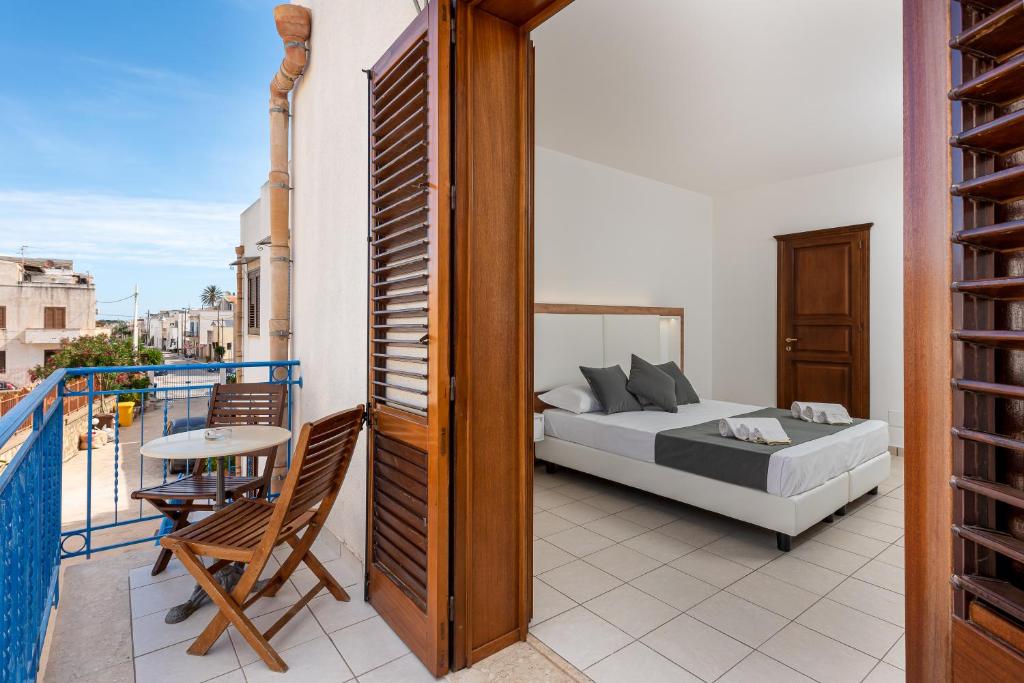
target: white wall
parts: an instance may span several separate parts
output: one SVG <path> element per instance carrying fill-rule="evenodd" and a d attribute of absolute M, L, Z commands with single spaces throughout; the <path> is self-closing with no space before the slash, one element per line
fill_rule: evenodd
<path fill-rule="evenodd" d="M 902 446 L 903 377 L 902 302 L 902 158 L 883 161 L 714 196 L 713 369 L 715 398 L 762 405 L 774 405 L 776 394 L 776 245 L 772 235 L 871 222 L 870 295 L 870 393 L 871 417 L 893 421 L 892 444 Z"/>
<path fill-rule="evenodd" d="M 366 270 L 367 190 L 367 80 L 361 69 L 370 68 L 415 17 L 415 4 L 407 0 L 304 0 L 300 3 L 313 9 L 310 61 L 305 75 L 296 88 L 293 107 L 292 243 L 294 264 L 292 304 L 294 326 L 293 357 L 300 359 L 304 385 L 299 395 L 296 425 L 366 401 Z M 365 525 L 365 445 L 359 443 L 341 495 L 328 523 L 334 533 L 360 558 L 364 553 Z"/>
<path fill-rule="evenodd" d="M 685 369 L 697 392 L 707 397 L 712 394 L 712 199 L 707 196 L 540 147 L 536 149 L 535 208 L 535 301 L 553 303 L 671 306 L 685 308 Z"/>
<path fill-rule="evenodd" d="M 243 290 L 238 293 L 243 310 L 242 319 L 243 358 L 245 362 L 269 360 L 270 269 L 269 246 L 259 247 L 256 243 L 270 235 L 269 215 L 269 186 L 265 183 L 260 189 L 260 198 L 247 208 L 240 216 L 241 243 L 244 247 L 244 256 L 258 259 L 247 264 L 243 271 L 246 275 L 251 270 L 260 268 L 260 321 L 259 334 L 250 334 L 248 326 L 248 277 L 243 277 Z M 249 377 L 255 381 L 263 381 L 263 370 L 257 370 L 254 377 Z"/>

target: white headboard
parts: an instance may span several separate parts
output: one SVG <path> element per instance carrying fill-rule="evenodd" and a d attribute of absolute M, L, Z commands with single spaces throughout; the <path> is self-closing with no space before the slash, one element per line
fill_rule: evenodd
<path fill-rule="evenodd" d="M 650 361 L 659 363 L 674 360 L 683 368 L 683 336 L 684 312 L 682 308 L 594 306 L 563 304 L 535 304 L 534 335 L 534 392 L 541 392 L 562 384 L 584 382 L 578 366 L 604 367 L 619 363 L 628 375 L 630 367 L 630 356 L 634 353 Z"/>

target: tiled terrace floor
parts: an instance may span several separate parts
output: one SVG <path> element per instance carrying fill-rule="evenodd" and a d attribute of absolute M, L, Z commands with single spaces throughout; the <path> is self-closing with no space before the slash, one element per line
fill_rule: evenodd
<path fill-rule="evenodd" d="M 880 488 L 880 496 L 865 496 L 849 506 L 849 513 L 834 524 L 820 524 L 796 538 L 788 555 L 776 550 L 774 533 L 627 488 L 567 471 L 551 475 L 538 467 L 535 474 L 534 608 L 533 635 L 598 683 L 715 681 L 757 683 L 816 680 L 823 683 L 904 681 L 903 457 L 894 457 L 892 475 Z"/>

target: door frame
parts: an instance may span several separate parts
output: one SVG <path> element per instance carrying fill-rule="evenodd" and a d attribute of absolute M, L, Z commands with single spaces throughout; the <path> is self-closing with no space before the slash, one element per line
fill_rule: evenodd
<path fill-rule="evenodd" d="M 838 227 L 782 234 L 773 236 L 777 243 L 777 313 L 776 346 L 777 365 L 776 369 L 777 407 L 788 408 L 786 401 L 786 387 L 782 379 L 787 355 L 784 339 L 790 314 L 783 305 L 782 293 L 786 284 L 783 279 L 787 255 L 786 244 L 795 239 L 815 239 L 837 237 L 847 237 L 862 233 L 864 241 L 861 258 L 864 268 L 853 276 L 860 279 L 860 286 L 865 295 L 863 300 L 856 299 L 852 302 L 854 316 L 863 316 L 863 341 L 853 352 L 854 377 L 852 393 L 854 399 L 848 407 L 854 417 L 868 418 L 870 413 L 870 229 L 874 223 L 864 223 Z"/>

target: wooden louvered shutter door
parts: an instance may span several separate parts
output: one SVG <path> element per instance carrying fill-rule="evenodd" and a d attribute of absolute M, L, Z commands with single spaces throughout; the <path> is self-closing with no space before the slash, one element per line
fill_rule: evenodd
<path fill-rule="evenodd" d="M 433 674 L 440 677 L 449 669 L 449 603 L 448 542 L 450 371 L 449 312 L 450 249 L 449 10 L 446 2 L 432 1 L 370 71 L 370 143 L 369 366 L 370 422 L 367 502 L 367 588 L 369 601 Z"/>
<path fill-rule="evenodd" d="M 955 680 L 1021 680 L 1024 649 L 1024 276 L 1024 115 L 1024 3 L 992 0 L 952 2 L 952 87 L 953 259 L 954 390 L 953 505 L 953 676 Z"/>

